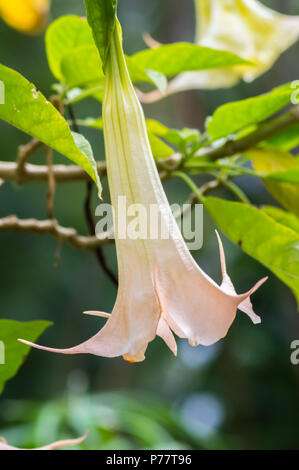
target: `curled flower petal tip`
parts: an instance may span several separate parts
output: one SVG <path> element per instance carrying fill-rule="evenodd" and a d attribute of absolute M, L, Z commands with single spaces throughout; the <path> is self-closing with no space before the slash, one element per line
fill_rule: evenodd
<path fill-rule="evenodd" d="M 86 438 L 88 434 L 88 432 L 86 432 L 82 437 L 74 439 L 69 439 L 65 440 L 57 441 L 45 446 L 39 448 L 31 449 L 23 449 L 15 447 L 8 445 L 5 439 L 0 439 L 0 450 L 56 450 L 61 449 L 66 447 L 70 447 L 81 444 Z"/>

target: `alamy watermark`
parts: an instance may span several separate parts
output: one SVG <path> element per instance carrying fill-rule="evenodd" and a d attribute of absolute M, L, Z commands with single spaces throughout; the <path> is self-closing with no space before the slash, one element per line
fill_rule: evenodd
<path fill-rule="evenodd" d="M 127 204 L 127 200 L 126 196 L 119 196 L 117 200 L 117 210 L 110 204 L 100 204 L 96 209 L 95 215 L 100 218 L 96 226 L 96 235 L 100 240 L 104 236 L 111 239 L 116 238 L 122 240 L 128 239 L 133 240 L 167 240 L 175 236 L 173 224 L 173 218 L 169 210 L 168 204 Z M 182 207 L 176 203 L 170 206 L 173 215 L 184 238 L 189 250 L 199 250 L 203 244 L 203 208 L 202 204 L 184 204 Z"/>
<path fill-rule="evenodd" d="M 5 347 L 4 342 L 0 341 L 0 365 L 4 365 L 5 363 Z"/>
<path fill-rule="evenodd" d="M 0 79 L 0 105 L 3 104 L 5 104 L 5 86 L 4 81 L 3 83 Z"/>
<path fill-rule="evenodd" d="M 293 365 L 299 365 L 299 340 L 295 340 L 291 342 L 290 348 L 294 351 L 291 353 L 290 360 Z"/>
<path fill-rule="evenodd" d="M 291 83 L 291 89 L 292 87 L 295 91 L 291 94 L 291 103 L 294 105 L 298 105 L 299 103 L 299 80 L 296 80 Z"/>

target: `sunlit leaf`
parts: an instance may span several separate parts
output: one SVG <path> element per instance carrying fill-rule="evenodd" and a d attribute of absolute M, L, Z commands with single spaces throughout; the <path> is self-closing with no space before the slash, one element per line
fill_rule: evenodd
<path fill-rule="evenodd" d="M 102 62 L 97 49 L 95 46 L 80 46 L 66 53 L 61 59 L 61 75 L 63 82 L 67 84 L 70 88 L 83 86 L 88 87 L 103 86 L 104 82 L 104 75 L 102 69 Z M 130 74 L 131 80 L 136 83 L 141 82 L 151 83 L 163 91 L 167 84 L 167 80 L 165 76 L 160 73 L 149 70 L 146 70 L 141 67 L 129 57 L 126 57 L 128 69 Z"/>
<path fill-rule="evenodd" d="M 290 103 L 290 99 L 294 89 L 289 85 L 285 85 L 275 89 L 272 92 L 244 100 L 228 103 L 218 108 L 207 122 L 207 129 L 212 139 L 219 139 L 234 134 L 250 125 L 262 122 Z"/>
<path fill-rule="evenodd" d="M 277 207 L 271 206 L 263 206 L 262 211 L 266 213 L 266 214 L 274 219 L 281 224 L 286 226 L 290 228 L 299 234 L 299 218 L 297 217 L 293 214 Z"/>
<path fill-rule="evenodd" d="M 159 138 L 155 133 L 151 132 L 150 121 L 147 121 L 148 129 L 148 133 L 149 139 L 153 154 L 156 159 L 166 158 L 171 156 L 174 152 L 174 150 Z M 78 119 L 77 121 L 78 125 L 85 127 L 90 127 L 96 129 L 103 130 L 103 123 L 102 118 L 97 119 L 91 118 L 87 118 L 85 119 Z"/>
<path fill-rule="evenodd" d="M 205 200 L 205 207 L 221 230 L 234 242 L 240 246 L 244 252 L 250 255 L 272 271 L 275 275 L 291 288 L 299 303 L 299 234 L 290 228 L 279 223 L 262 211 L 252 206 L 242 203 L 228 201 L 208 196 Z"/>
<path fill-rule="evenodd" d="M 284 130 L 277 134 L 267 141 L 266 145 L 267 147 L 276 148 L 283 151 L 289 151 L 293 149 L 299 145 L 299 124 L 296 124 Z"/>
<path fill-rule="evenodd" d="M 131 57 L 139 66 L 160 72 L 168 77 L 177 75 L 183 72 L 210 69 L 235 65 L 240 65 L 247 64 L 249 62 L 230 52 L 218 50 L 183 42 L 165 45 L 152 49 L 146 49 L 135 54 Z"/>
<path fill-rule="evenodd" d="M 79 139 L 73 136 L 67 123 L 63 117 L 49 101 L 33 85 L 17 72 L 0 64 L 0 79 L 5 85 L 5 104 L 0 106 L 0 118 L 4 120 L 59 152 L 83 168 L 96 183 L 100 191 L 101 186 L 95 166 L 96 165 L 89 148 L 87 155 L 81 148 L 87 149 L 87 144 L 80 148 L 77 145 Z M 80 142 L 84 141 L 82 136 Z"/>
<path fill-rule="evenodd" d="M 0 364 L 0 394 L 3 390 L 5 383 L 15 375 L 20 367 L 23 363 L 25 358 L 29 352 L 30 347 L 19 342 L 18 339 L 24 337 L 28 338 L 29 341 L 35 341 L 52 323 L 44 321 L 36 321 L 23 323 L 11 320 L 1 319 L 0 322 L 0 341 L 1 347 L 4 351 L 4 357 Z"/>
<path fill-rule="evenodd" d="M 65 55 L 78 47 L 90 46 L 94 46 L 94 42 L 91 30 L 86 20 L 77 16 L 64 16 L 51 23 L 46 32 L 46 49 L 49 66 L 55 78 L 63 82 L 64 80 L 64 76 L 61 70 L 61 64 L 62 60 Z"/>
<path fill-rule="evenodd" d="M 269 148 L 270 149 L 256 149 L 249 152 L 249 154 L 252 159 L 255 169 L 260 172 L 270 174 L 273 179 L 277 178 L 277 182 L 267 179 L 264 182 L 268 190 L 279 203 L 288 210 L 299 216 L 299 162 L 291 155 L 289 153 Z M 281 182 L 284 180 L 287 181 L 293 181 L 294 184 Z"/>

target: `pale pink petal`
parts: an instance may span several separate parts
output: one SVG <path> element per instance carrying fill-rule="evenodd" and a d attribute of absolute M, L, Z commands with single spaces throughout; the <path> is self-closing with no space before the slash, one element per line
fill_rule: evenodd
<path fill-rule="evenodd" d="M 192 346 L 196 346 L 200 344 L 207 346 L 212 344 L 225 337 L 231 325 L 235 318 L 238 306 L 244 307 L 244 302 L 253 294 L 266 279 L 260 281 L 245 294 L 238 295 L 231 289 L 229 277 L 225 276 L 225 289 L 220 287 L 207 275 L 200 269 L 188 252 L 184 253 L 183 249 L 179 249 L 175 262 L 165 259 L 156 270 L 155 278 L 156 290 L 162 310 L 169 326 L 177 335 L 187 338 Z M 223 271 L 225 271 L 224 259 L 222 251 L 221 256 Z M 177 241 L 178 249 L 181 242 Z M 248 307 L 248 299 L 245 306 Z"/>
<path fill-rule="evenodd" d="M 237 294 L 231 280 L 227 273 L 225 256 L 223 246 L 221 239 L 217 230 L 216 231 L 216 235 L 218 240 L 220 256 L 221 267 L 222 275 L 222 280 L 221 289 L 229 294 Z M 255 314 L 250 298 L 251 297 L 247 297 L 238 307 L 238 309 L 247 314 L 251 319 L 254 324 L 258 324 L 262 322 L 259 316 Z M 259 284 L 258 287 L 264 283 L 268 278 L 266 277 L 262 279 Z"/>
<path fill-rule="evenodd" d="M 157 333 L 157 335 L 161 337 L 169 348 L 173 353 L 176 357 L 177 353 L 177 346 L 176 341 L 172 332 L 167 323 L 166 319 L 163 314 L 162 314 L 158 324 Z"/>
<path fill-rule="evenodd" d="M 85 435 L 79 438 L 75 439 L 71 439 L 58 441 L 45 446 L 40 448 L 32 449 L 22 449 L 8 445 L 6 442 L 1 442 L 0 440 L 0 450 L 55 450 L 67 447 L 78 445 L 83 442 L 86 438 L 87 436 L 87 432 Z"/>
<path fill-rule="evenodd" d="M 107 312 L 95 311 L 84 311 L 83 313 L 87 315 L 95 316 L 105 318 L 110 318 L 111 314 L 105 313 Z"/>
<path fill-rule="evenodd" d="M 88 340 L 74 347 L 62 349 L 47 347 L 35 344 L 21 339 L 21 342 L 35 348 L 51 352 L 66 354 L 91 354 L 99 356 L 110 357 L 124 356 L 125 359 L 129 358 L 130 362 L 138 362 L 144 359 L 144 352 L 149 342 L 153 340 L 156 334 L 157 327 L 160 316 L 160 308 L 155 295 L 150 273 L 146 273 L 146 277 L 141 271 L 137 277 L 133 271 L 128 270 L 127 275 L 120 278 L 121 284 L 115 306 L 111 315 L 103 312 L 96 312 L 92 311 L 92 314 L 108 318 L 107 322 L 99 332 Z"/>
<path fill-rule="evenodd" d="M 154 39 L 149 33 L 143 33 L 143 35 L 142 36 L 145 43 L 148 47 L 153 49 L 154 48 L 160 47 L 162 44 Z"/>

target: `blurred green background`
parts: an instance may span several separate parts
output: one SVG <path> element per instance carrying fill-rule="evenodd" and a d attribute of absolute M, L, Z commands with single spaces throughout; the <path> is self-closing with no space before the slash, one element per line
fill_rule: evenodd
<path fill-rule="evenodd" d="M 89 429 L 89 436 L 81 448 L 100 449 L 170 448 L 187 449 L 298 449 L 299 393 L 299 367 L 290 364 L 290 342 L 299 338 L 299 318 L 294 298 L 288 288 L 271 274 L 269 280 L 254 296 L 255 311 L 262 315 L 262 324 L 254 327 L 243 313 L 239 313 L 226 339 L 211 347 L 192 348 L 184 341 L 178 343 L 178 358 L 174 358 L 159 338 L 149 345 L 146 362 L 130 365 L 119 358 L 110 359 L 88 356 L 62 356 L 34 350 L 15 378 L 8 383 L 0 400 L 0 432 L 12 445 L 27 446 L 41 445 L 57 439 L 78 435 Z M 101 271 L 93 253 L 78 251 L 66 245 L 62 246 L 60 266 L 54 267 L 58 243 L 49 236 L 25 235 L 1 232 L 0 237 L 0 317 L 25 321 L 40 319 L 52 320 L 54 324 L 42 337 L 42 344 L 60 347 L 75 345 L 97 332 L 103 323 L 99 319 L 82 317 L 82 312 L 87 309 L 112 310 L 117 290 Z M 171 127 L 188 126 L 202 128 L 205 118 L 218 106 L 228 101 L 253 96 L 298 77 L 298 59 L 299 47 L 298 43 L 281 57 L 273 69 L 252 84 L 242 84 L 230 90 L 185 92 L 168 98 L 157 104 L 144 106 L 146 115 L 158 119 Z M 144 47 L 141 34 L 146 31 L 162 42 L 193 40 L 194 28 L 193 0 L 119 0 L 119 16 L 123 26 L 126 52 L 132 53 Z M 19 34 L 0 21 L 0 45 L 1 63 L 16 69 L 35 84 L 45 95 L 50 96 L 53 79 L 47 65 L 43 35 L 31 37 Z M 45 218 L 46 186 L 41 184 L 25 185 L 21 188 L 6 182 L 0 189 L 0 218 L 13 213 L 21 217 Z M 55 215 L 63 226 L 74 226 L 82 233 L 87 233 L 83 209 L 86 187 L 82 182 L 57 186 Z M 224 239 L 229 270 L 238 292 L 245 291 L 258 279 L 269 274 L 266 269 L 242 253 L 240 249 Z M 219 258 L 213 223 L 205 213 L 203 249 L 193 253 L 200 266 L 219 283 L 220 279 Z M 30 140 L 27 136 L 0 121 L 0 160 L 15 161 L 17 146 Z M 275 203 L 262 184 L 250 177 L 241 177 L 239 183 L 255 203 Z M 51 19 L 69 13 L 84 15 L 83 0 L 52 0 Z M 170 202 L 184 202 L 189 192 L 180 181 L 170 181 L 165 185 Z M 266 0 L 262 2 L 284 13 L 299 15 L 298 0 Z M 100 133 L 83 129 L 99 161 L 104 159 L 103 139 Z M 91 99 L 75 106 L 76 117 L 99 116 L 98 104 Z M 115 272 L 117 268 L 114 246 L 104 248 L 109 264 Z M 32 162 L 44 162 L 43 152 L 32 157 Z M 65 162 L 64 158 L 56 155 L 56 162 Z M 109 198 L 104 184 L 104 198 Z"/>

